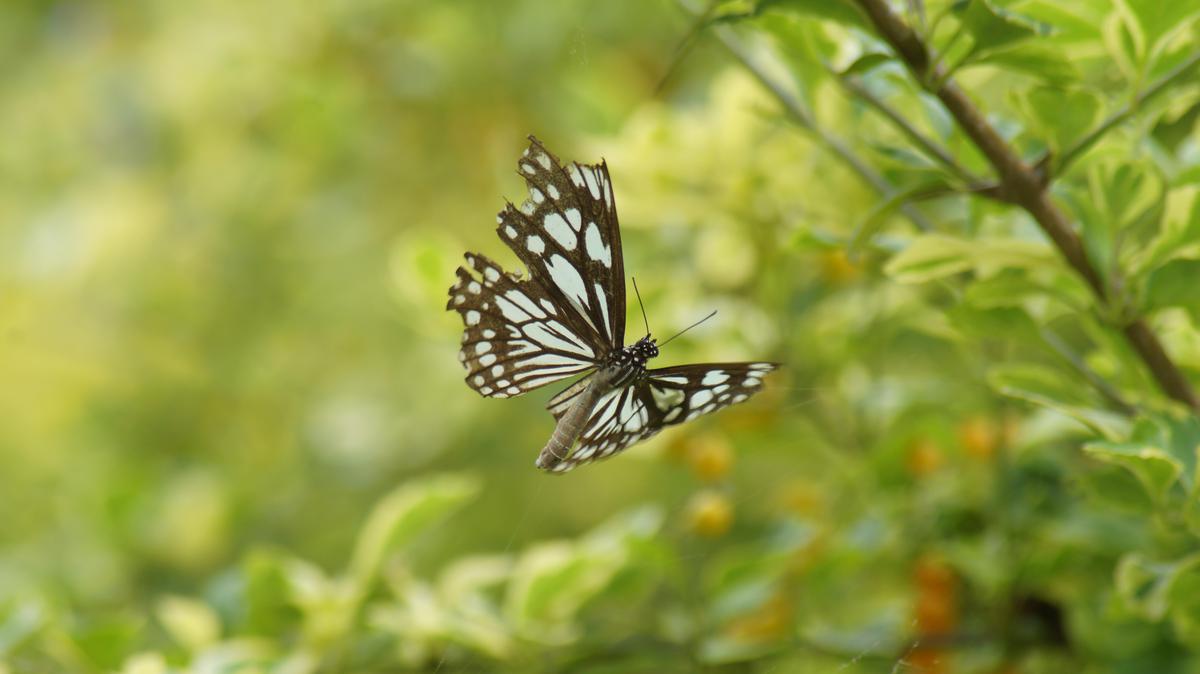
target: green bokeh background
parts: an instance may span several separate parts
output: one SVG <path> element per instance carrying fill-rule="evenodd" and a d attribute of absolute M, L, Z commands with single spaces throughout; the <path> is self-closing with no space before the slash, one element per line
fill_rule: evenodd
<path fill-rule="evenodd" d="M 880 196 L 784 116 L 777 101 L 670 2 L 437 1 L 6 2 L 0 8 L 0 564 L 0 671 L 435 671 L 894 671 L 915 644 L 924 574 L 951 568 L 955 624 L 972 634 L 1029 629 L 1028 643 L 1007 633 L 935 671 L 1135 671 L 1154 658 L 1182 672 L 1197 662 L 1186 646 L 1200 622 L 1119 604 L 1141 557 L 1178 559 L 1195 545 L 1178 521 L 1148 525 L 1154 507 L 1136 494 L 1114 509 L 1104 498 L 1139 490 L 1135 479 L 1079 453 L 1098 432 L 1066 415 L 1002 398 L 989 374 L 996 363 L 1033 362 L 1047 380 L 1073 382 L 1076 408 L 1101 405 L 1069 367 L 988 306 L 957 307 L 962 285 L 897 283 L 884 263 L 914 235 L 910 222 L 888 215 L 890 229 L 848 259 L 843 246 L 878 209 Z M 516 266 L 493 232 L 494 213 L 525 195 L 514 165 L 531 132 L 564 159 L 609 162 L 620 212 L 627 272 L 637 276 L 655 334 L 668 335 L 715 308 L 718 316 L 670 346 L 658 363 L 772 358 L 788 364 L 759 398 L 562 477 L 540 474 L 531 463 L 554 425 L 542 406 L 556 387 L 511 400 L 484 400 L 465 387 L 456 354 L 461 326 L 444 301 L 463 251 L 479 251 Z M 406 542 L 370 596 L 420 608 L 412 578 L 435 579 L 456 561 L 489 554 L 518 560 L 556 539 L 604 548 L 606 525 L 630 533 L 610 566 L 628 570 L 553 621 L 512 620 L 510 645 L 495 651 L 406 623 L 383 640 L 365 610 L 346 628 L 322 626 L 300 587 L 339 596 L 309 571 L 336 576 L 354 555 L 370 512 L 399 485 L 440 485 L 443 474 L 464 475 L 474 496 Z M 815 117 L 900 185 L 929 173 L 887 124 L 782 50 Z M 1081 292 L 1030 222 L 1004 206 L 956 196 L 921 206 L 942 231 L 980 240 L 1011 239 L 1068 304 Z M 1085 93 L 1079 127 L 1116 107 L 1132 84 L 1110 72 L 1112 42 L 1054 13 L 1054 2 L 1010 3 L 1066 27 L 1054 38 Z M 961 73 L 1018 147 L 1032 152 L 1048 131 L 1015 88 L 1043 86 L 1027 73 L 993 68 Z M 1142 402 L 1157 395 L 1135 361 L 1088 325 L 1061 328 L 1094 369 Z M 880 80 L 904 112 L 979 173 L 986 164 L 929 100 L 900 85 L 900 69 Z M 277 568 L 293 590 L 277 624 L 245 619 L 255 568 Z M 1103 150 L 1099 159 L 1122 157 L 1165 123 L 1183 124 L 1197 97 L 1194 85 Z M 1200 367 L 1194 327 L 1185 311 L 1166 311 L 1154 323 L 1185 367 Z M 254 635 L 273 644 L 250 665 L 203 665 L 203 656 Z M 1080 3 L 1079 24 L 1112 22 L 1116 9 L 1099 0 Z M 1178 139 L 1168 148 L 1182 170 L 1197 163 L 1194 142 Z M 1189 223 L 1195 182 L 1165 218 Z M 767 16 L 754 30 L 787 37 L 792 24 Z M 1037 320 L 1049 326 L 1070 313 L 1054 302 Z M 758 3 L 723 3 L 731 22 Z M 1021 607 L 1036 604 L 1052 614 L 1022 621 Z M 853 51 L 832 37 L 811 50 Z M 1072 186 L 1097 179 L 1081 169 Z"/>
<path fill-rule="evenodd" d="M 596 161 L 610 135 L 658 104 L 654 95 L 683 23 L 671 7 L 600 3 L 214 3 L 10 4 L 4 9 L 3 194 L 3 422 L 0 432 L 6 575 L 38 577 L 99 604 L 135 600 L 157 587 L 188 586 L 230 563 L 252 543 L 274 542 L 326 562 L 341 558 L 371 502 L 403 479 L 441 467 L 469 468 L 488 476 L 487 492 L 470 529 L 446 533 L 442 545 L 453 550 L 489 548 L 591 524 L 659 481 L 639 461 L 603 468 L 572 483 L 547 481 L 529 467 L 552 423 L 540 408 L 549 392 L 507 402 L 481 400 L 461 383 L 455 316 L 442 310 L 454 267 L 466 249 L 498 252 L 491 221 L 505 198 L 522 198 L 514 163 L 529 133 L 537 133 L 566 156 Z M 710 305 L 692 273 L 675 278 L 655 261 L 667 256 L 691 272 L 695 235 L 675 215 L 669 248 L 653 203 L 629 204 L 629 269 L 642 274 L 656 322 L 664 329 Z M 633 170 L 617 170 L 618 189 L 625 204 Z M 689 76 L 686 91 L 703 94 L 703 79 Z M 689 304 L 668 311 L 667 297 L 686 297 Z M 735 314 L 720 330 L 736 336 Z"/>

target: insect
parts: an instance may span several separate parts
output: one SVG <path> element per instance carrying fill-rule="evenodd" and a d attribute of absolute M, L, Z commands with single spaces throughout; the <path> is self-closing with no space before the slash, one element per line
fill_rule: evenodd
<path fill-rule="evenodd" d="M 625 347 L 625 283 L 620 233 L 607 164 L 585 165 L 573 162 L 565 166 L 532 135 L 517 167 L 527 184 L 530 197 L 518 207 L 509 202 L 497 217 L 497 233 L 527 267 L 529 278 L 505 271 L 482 254 L 466 253 L 467 267 L 459 267 L 446 309 L 459 312 L 465 325 L 459 359 L 468 371 L 466 383 L 483 396 L 505 399 L 575 375 L 586 375 L 552 397 L 546 406 L 558 423 L 534 465 L 546 471 L 561 472 L 612 455 L 670 426 L 745 400 L 760 390 L 764 376 L 779 366 L 770 362 L 710 363 L 647 369 L 647 361 L 659 355 L 659 344 L 649 333 Z"/>

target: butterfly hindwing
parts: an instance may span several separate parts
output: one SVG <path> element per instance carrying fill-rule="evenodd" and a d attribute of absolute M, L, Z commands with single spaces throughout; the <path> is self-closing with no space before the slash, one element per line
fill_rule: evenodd
<path fill-rule="evenodd" d="M 742 402 L 762 389 L 762 382 L 765 375 L 779 367 L 778 363 L 764 362 L 746 362 L 742 363 L 720 363 L 683 365 L 649 370 L 645 381 L 652 394 L 655 406 L 662 415 L 664 425 L 678 424 L 731 405 Z"/>
<path fill-rule="evenodd" d="M 526 181 L 531 196 L 519 207 L 509 203 L 499 215 L 497 233 L 528 268 L 531 278 L 546 287 L 563 305 L 574 309 L 610 349 L 621 349 L 624 339 L 625 299 L 622 249 L 613 193 L 606 165 L 563 164 L 535 138 L 530 137 L 530 144 L 518 163 L 518 172 Z"/>
<path fill-rule="evenodd" d="M 569 457 L 554 468 L 555 472 L 564 472 L 579 465 L 607 457 L 656 434 L 664 427 L 681 423 L 743 401 L 761 390 L 764 376 L 779 366 L 775 363 L 761 362 L 686 365 L 650 370 L 643 379 L 611 392 L 602 398 L 590 416 L 577 448 Z M 578 383 L 556 395 L 548 406 L 558 419 L 581 390 Z"/>
<path fill-rule="evenodd" d="M 451 288 L 447 308 L 457 310 L 464 321 L 464 332 L 459 357 L 468 371 L 466 382 L 481 395 L 501 398 L 517 395 L 594 367 L 598 359 L 601 346 L 585 332 L 580 334 L 582 320 L 557 306 L 545 288 L 531 279 L 524 280 L 504 271 L 485 256 L 468 253 L 466 257 L 472 272 L 461 266 L 457 271 L 457 281 Z"/>

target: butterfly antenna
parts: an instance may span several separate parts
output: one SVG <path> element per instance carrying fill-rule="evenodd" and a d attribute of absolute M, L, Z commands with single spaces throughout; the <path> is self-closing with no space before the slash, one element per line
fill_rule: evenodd
<path fill-rule="evenodd" d="M 695 323 L 686 328 L 662 343 L 658 345 L 660 349 L 668 343 L 678 337 L 701 324 L 717 314 L 717 310 L 715 310 Z"/>
<path fill-rule="evenodd" d="M 635 291 L 643 317 L 647 336 L 650 336 L 650 330 L 648 325 L 648 321 L 642 300 L 637 286 L 635 277 L 631 277 Z"/>

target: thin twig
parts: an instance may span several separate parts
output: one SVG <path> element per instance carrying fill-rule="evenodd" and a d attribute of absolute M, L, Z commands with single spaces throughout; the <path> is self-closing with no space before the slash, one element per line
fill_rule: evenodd
<path fill-rule="evenodd" d="M 713 27 L 713 32 L 726 49 L 754 76 L 767 91 L 779 101 L 791 121 L 811 135 L 886 199 L 896 195 L 896 190 L 888 181 L 861 158 L 842 140 L 817 124 L 811 113 L 800 101 L 790 89 L 774 79 L 741 42 L 731 28 L 721 25 Z M 935 227 L 920 211 L 906 203 L 898 209 L 921 231 L 932 231 Z M 679 4 L 690 13 L 696 14 L 685 0 L 679 0 Z"/>
<path fill-rule="evenodd" d="M 1137 113 L 1142 106 L 1175 83 L 1200 63 L 1200 52 L 1198 52 L 1165 74 L 1143 90 L 1131 101 L 1116 111 L 1083 137 L 1064 150 L 1055 163 L 1055 173 L 1060 175 L 1064 173 L 1069 166 L 1109 131 Z M 1048 173 L 1046 165 L 1051 161 L 1049 154 L 1036 164 Z"/>
<path fill-rule="evenodd" d="M 1046 344 L 1083 377 L 1117 410 L 1122 414 L 1129 416 L 1136 414 L 1136 408 L 1125 400 L 1117 389 L 1110 384 L 1089 367 L 1083 359 L 1077 354 L 1055 333 L 1048 328 L 1042 327 L 1039 331 L 1041 337 Z"/>
<path fill-rule="evenodd" d="M 881 99 L 876 96 L 856 77 L 838 73 L 831 73 L 840 84 L 850 93 L 877 110 L 912 142 L 917 148 L 949 170 L 956 177 L 968 186 L 979 185 L 982 181 L 962 165 L 946 150 L 924 135 L 897 111 Z"/>
<path fill-rule="evenodd" d="M 1004 193 L 1028 212 L 1051 239 L 1069 265 L 1081 275 L 1102 303 L 1110 306 L 1121 302 L 1121 298 L 1113 299 L 1102 277 L 1090 260 L 1080 238 L 1063 212 L 1051 200 L 1046 192 L 1043 176 L 1020 158 L 952 79 L 943 76 L 944 72 L 922 41 L 890 8 L 886 0 L 856 0 L 883 39 L 889 43 L 904 62 L 917 81 L 928 87 L 930 82 L 939 83 L 931 91 L 942 103 L 963 131 L 987 158 L 997 173 Z M 1122 326 L 1123 333 L 1145 364 L 1164 393 L 1200 413 L 1200 403 L 1187 379 L 1167 354 L 1160 341 L 1142 319 L 1135 319 Z M 1160 83 L 1155 91 L 1162 89 L 1168 83 Z"/>

